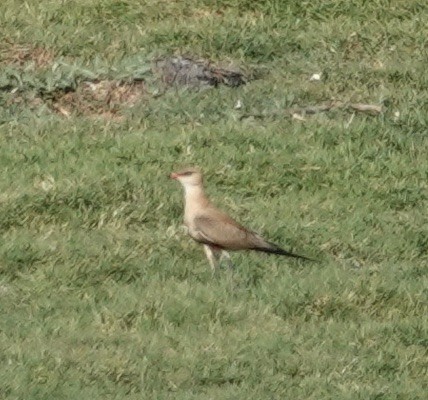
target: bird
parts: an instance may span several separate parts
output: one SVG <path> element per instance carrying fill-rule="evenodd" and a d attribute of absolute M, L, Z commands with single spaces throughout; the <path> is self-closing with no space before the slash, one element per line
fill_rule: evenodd
<path fill-rule="evenodd" d="M 234 268 L 228 251 L 251 250 L 285 256 L 310 261 L 314 260 L 304 256 L 296 254 L 283 249 L 278 245 L 267 240 L 255 232 L 241 225 L 228 215 L 216 207 L 208 198 L 204 190 L 203 174 L 199 168 L 191 167 L 170 174 L 170 178 L 179 182 L 183 186 L 184 192 L 184 223 L 191 238 L 203 245 L 206 256 L 214 273 L 223 259 L 226 259 L 229 267 Z"/>

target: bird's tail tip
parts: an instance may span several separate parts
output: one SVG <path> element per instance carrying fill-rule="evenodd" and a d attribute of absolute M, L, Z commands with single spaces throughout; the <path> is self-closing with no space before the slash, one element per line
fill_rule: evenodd
<path fill-rule="evenodd" d="M 256 250 L 258 250 L 273 254 L 281 255 L 303 260 L 313 262 L 317 262 L 317 260 L 304 256 L 293 253 L 289 251 L 287 251 L 272 243 L 268 243 L 272 247 L 261 248 Z"/>

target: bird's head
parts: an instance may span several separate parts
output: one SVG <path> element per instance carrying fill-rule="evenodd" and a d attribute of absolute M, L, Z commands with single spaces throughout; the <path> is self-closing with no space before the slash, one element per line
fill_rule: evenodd
<path fill-rule="evenodd" d="M 201 171 L 197 168 L 187 168 L 180 171 L 171 173 L 170 178 L 178 181 L 185 187 L 197 186 L 201 186 L 203 182 L 203 179 Z"/>

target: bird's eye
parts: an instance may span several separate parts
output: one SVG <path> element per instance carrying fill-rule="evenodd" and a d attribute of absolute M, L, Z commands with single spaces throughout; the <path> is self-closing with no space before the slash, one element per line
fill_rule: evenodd
<path fill-rule="evenodd" d="M 193 174 L 193 172 L 191 171 L 185 171 L 187 172 L 183 172 L 182 175 L 185 176 L 189 176 Z"/>

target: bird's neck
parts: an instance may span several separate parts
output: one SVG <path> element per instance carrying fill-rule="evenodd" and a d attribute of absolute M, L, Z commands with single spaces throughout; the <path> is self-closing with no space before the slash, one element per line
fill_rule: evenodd
<path fill-rule="evenodd" d="M 203 187 L 200 185 L 194 186 L 196 185 L 188 186 L 184 186 L 185 196 L 185 214 L 191 213 L 196 210 L 202 207 L 206 207 L 209 203 L 209 201 L 205 194 Z"/>

